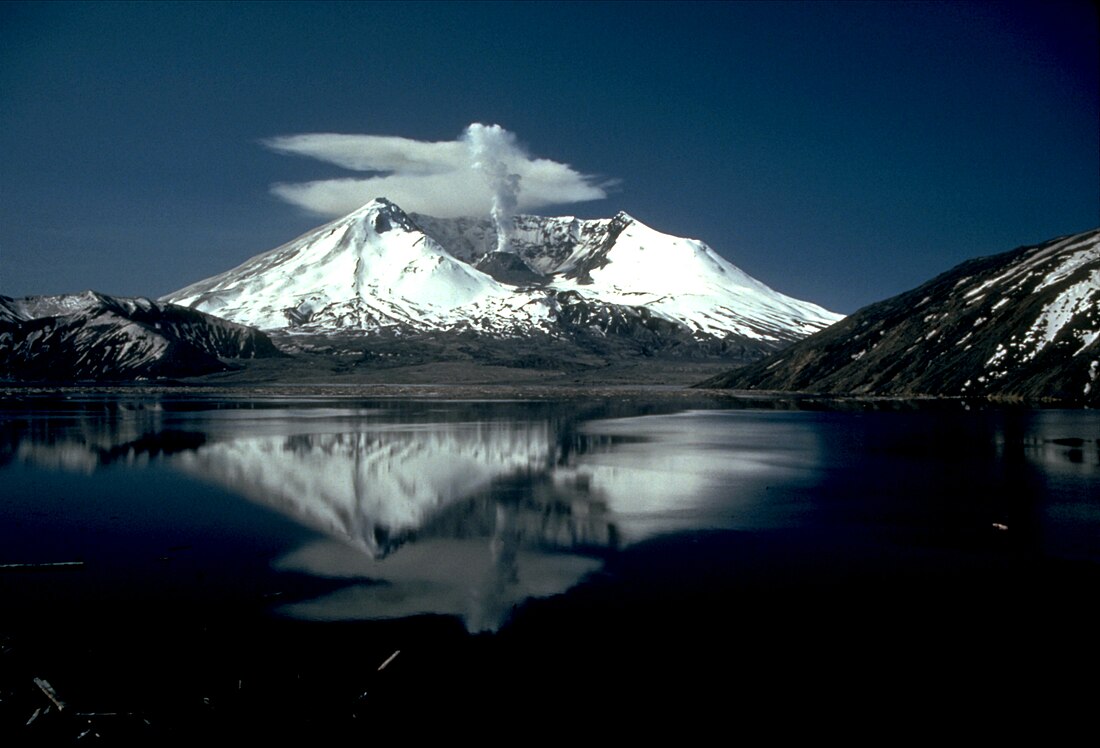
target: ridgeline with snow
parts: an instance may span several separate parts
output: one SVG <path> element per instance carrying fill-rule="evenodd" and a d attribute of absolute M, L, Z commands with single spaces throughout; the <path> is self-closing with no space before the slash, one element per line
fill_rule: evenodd
<path fill-rule="evenodd" d="M 1062 400 L 1100 405 L 1100 228 L 996 255 L 967 261 L 914 290 L 861 309 L 843 321 L 764 360 L 708 380 L 700 386 L 836 394 L 907 396 L 988 396 Z"/>
<path fill-rule="evenodd" d="M 78 294 L 16 298 L 0 296 L 0 380 L 29 381 L 104 381 L 185 377 L 225 371 L 235 367 L 225 359 L 246 359 L 281 356 L 269 338 L 259 331 L 192 310 L 143 298 L 114 297 L 89 291 Z"/>

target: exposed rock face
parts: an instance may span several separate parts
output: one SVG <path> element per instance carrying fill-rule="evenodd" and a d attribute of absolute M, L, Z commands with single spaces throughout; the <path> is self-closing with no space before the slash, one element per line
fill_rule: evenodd
<path fill-rule="evenodd" d="M 1052 398 L 1096 404 L 1100 397 L 1100 228 L 997 255 L 967 261 L 916 289 L 862 309 L 836 325 L 763 360 L 704 382 L 699 386 L 844 394 L 963 396 Z"/>

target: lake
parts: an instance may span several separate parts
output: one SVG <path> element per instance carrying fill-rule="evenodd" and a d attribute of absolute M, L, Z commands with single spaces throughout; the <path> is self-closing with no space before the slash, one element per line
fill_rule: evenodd
<path fill-rule="evenodd" d="M 1100 566 L 1100 415 L 1096 411 L 900 403 L 823 408 L 809 403 L 729 400 L 665 393 L 526 399 L 512 392 L 498 398 L 212 395 L 134 393 L 14 396 L 0 408 L 0 634 L 8 643 L 0 717 L 20 738 L 71 736 L 60 717 L 23 723 L 43 702 L 30 677 L 46 678 L 71 708 L 103 716 L 86 719 L 108 738 L 186 742 L 215 732 L 245 737 L 358 735 L 397 714 L 485 715 L 524 725 L 553 713 L 593 713 L 601 724 L 643 725 L 642 714 L 722 723 L 732 707 L 750 723 L 789 706 L 838 720 L 853 707 L 896 716 L 973 712 L 977 692 L 999 709 L 1054 698 L 1072 705 L 1067 673 L 1097 664 L 1095 599 Z"/>

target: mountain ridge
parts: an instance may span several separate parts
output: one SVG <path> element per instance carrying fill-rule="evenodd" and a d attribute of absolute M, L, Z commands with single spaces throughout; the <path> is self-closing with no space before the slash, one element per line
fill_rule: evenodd
<path fill-rule="evenodd" d="M 497 236 L 489 219 L 444 219 L 409 215 L 388 200 L 376 199 L 349 214 L 223 272 L 160 298 L 245 324 L 295 337 L 344 335 L 357 330 L 373 333 L 389 328 L 411 332 L 467 330 L 492 337 L 519 338 L 540 334 L 563 340 L 573 336 L 578 319 L 601 336 L 644 333 L 650 350 L 697 345 L 703 350 L 725 340 L 744 344 L 749 356 L 759 356 L 842 318 L 818 306 L 779 294 L 726 261 L 702 242 L 661 234 L 622 212 L 610 219 L 515 216 L 508 252 L 496 252 Z"/>
<path fill-rule="evenodd" d="M 140 297 L 117 297 L 91 291 L 75 294 L 14 298 L 0 295 L 0 378 L 15 381 L 35 381 L 128 380 L 194 376 L 233 369 L 221 359 L 276 357 L 282 355 L 267 336 L 258 331 L 193 310 Z"/>
<path fill-rule="evenodd" d="M 968 260 L 909 291 L 860 309 L 841 322 L 765 359 L 699 383 L 703 387 L 861 395 L 1048 398 L 1089 403 L 1100 403 L 1100 229 L 1094 229 L 993 255 Z"/>

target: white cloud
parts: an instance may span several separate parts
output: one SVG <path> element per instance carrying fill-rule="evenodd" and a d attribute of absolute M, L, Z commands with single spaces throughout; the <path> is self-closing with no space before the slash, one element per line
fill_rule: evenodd
<path fill-rule="evenodd" d="M 455 141 L 429 142 L 389 136 L 319 133 L 274 137 L 262 142 L 276 152 L 306 156 L 356 171 L 373 173 L 363 178 L 344 178 L 273 185 L 272 192 L 283 200 L 324 216 L 344 215 L 376 197 L 386 197 L 407 211 L 443 217 L 488 215 L 493 207 L 496 185 L 471 150 L 470 136 L 494 132 L 500 145 L 494 155 L 508 174 L 519 176 L 515 204 L 518 211 L 532 212 L 549 206 L 604 199 L 612 182 L 577 172 L 567 164 L 529 156 L 515 141 L 514 136 L 501 128 L 474 124 Z"/>
<path fill-rule="evenodd" d="M 406 174 L 427 174 L 451 171 L 467 165 L 466 145 L 460 141 L 440 142 L 425 142 L 399 137 L 387 136 L 318 133 L 276 137 L 263 141 L 264 145 L 278 152 L 301 155 L 332 163 L 356 171 L 382 171 Z"/>

